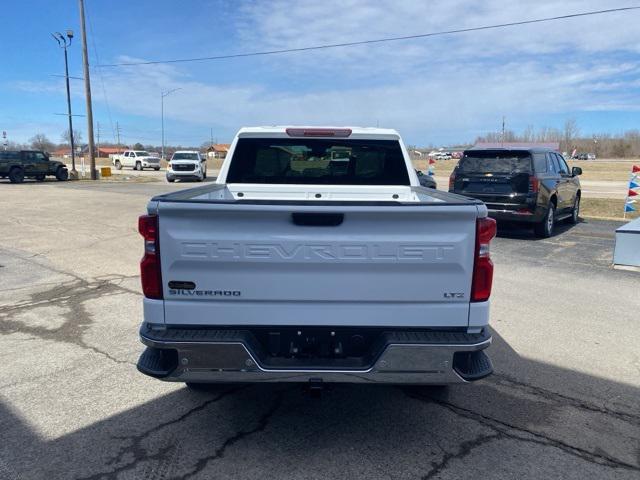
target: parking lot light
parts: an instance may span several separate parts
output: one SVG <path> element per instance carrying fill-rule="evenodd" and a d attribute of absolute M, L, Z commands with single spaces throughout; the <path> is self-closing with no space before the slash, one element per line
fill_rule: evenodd
<path fill-rule="evenodd" d="M 64 49 L 65 71 L 65 75 L 67 99 L 67 103 L 69 131 L 69 136 L 72 164 L 72 168 L 70 174 L 70 179 L 78 179 L 78 173 L 75 164 L 75 150 L 73 128 L 70 95 L 70 90 L 68 66 L 68 60 L 67 49 L 71 44 L 73 36 L 73 31 L 69 29 L 66 32 L 66 36 L 58 32 L 52 33 L 52 37 L 56 40 L 60 48 Z"/>

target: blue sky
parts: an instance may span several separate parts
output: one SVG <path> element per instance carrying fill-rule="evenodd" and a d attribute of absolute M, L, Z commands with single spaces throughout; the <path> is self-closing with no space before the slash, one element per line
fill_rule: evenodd
<path fill-rule="evenodd" d="M 576 118 L 583 134 L 640 128 L 640 36 L 637 32 L 640 11 L 451 36 L 322 51 L 206 62 L 119 68 L 91 68 L 95 121 L 100 123 L 102 141 L 113 141 L 116 120 L 121 127 L 123 143 L 160 144 L 160 91 L 181 88 L 165 99 L 165 134 L 167 144 L 198 145 L 209 140 L 211 129 L 218 142 L 228 142 L 242 125 L 287 124 L 384 126 L 398 129 L 409 143 L 426 146 L 471 141 L 478 135 L 499 129 L 504 114 L 509 128 L 518 131 L 529 125 L 560 127 L 567 118 Z M 548 0 L 530 1 L 395 0 L 255 1 L 86 0 L 91 64 L 206 56 L 414 34 L 632 5 L 631 1 Z M 40 131 L 57 143 L 66 125 L 65 108 L 65 91 L 62 79 L 51 75 L 63 73 L 63 54 L 49 34 L 71 28 L 77 33 L 70 50 L 70 75 L 82 75 L 77 1 L 29 1 L 3 4 L 3 47 L 0 74 L 0 130 L 6 130 L 10 139 L 21 143 Z M 85 113 L 82 81 L 72 80 L 73 111 L 79 114 Z M 86 133 L 86 118 L 74 117 L 76 128 Z"/>

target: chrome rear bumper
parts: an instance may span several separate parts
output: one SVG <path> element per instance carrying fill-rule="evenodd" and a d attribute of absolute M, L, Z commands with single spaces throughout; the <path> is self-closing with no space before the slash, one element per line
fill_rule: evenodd
<path fill-rule="evenodd" d="M 491 344 L 491 333 L 487 328 L 477 335 L 458 332 L 393 332 L 385 332 L 384 344 L 369 366 L 350 368 L 295 367 L 279 368 L 267 365 L 258 347 L 253 344 L 247 332 L 238 330 L 165 329 L 155 330 L 143 326 L 140 339 L 147 346 L 138 363 L 138 369 L 144 374 L 167 381 L 192 382 L 335 382 L 401 384 L 443 384 L 462 383 L 483 378 L 491 374 L 493 369 L 489 357 L 482 351 Z"/>

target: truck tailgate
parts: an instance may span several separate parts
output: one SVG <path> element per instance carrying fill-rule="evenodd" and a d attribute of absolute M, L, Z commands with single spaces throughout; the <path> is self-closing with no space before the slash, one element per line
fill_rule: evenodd
<path fill-rule="evenodd" d="M 158 202 L 161 265 L 164 293 L 165 323 L 177 325 L 278 325 L 467 327 L 475 240 L 476 205 L 411 205 L 291 205 L 279 204 Z"/>

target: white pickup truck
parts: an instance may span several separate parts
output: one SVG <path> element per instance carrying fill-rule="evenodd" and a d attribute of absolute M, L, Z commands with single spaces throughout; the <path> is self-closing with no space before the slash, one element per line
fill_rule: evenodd
<path fill-rule="evenodd" d="M 421 187 L 402 140 L 395 130 L 372 128 L 257 127 L 240 129 L 214 184 L 153 197 L 138 224 L 146 249 L 140 266 L 145 310 L 140 336 L 146 347 L 137 364 L 140 372 L 163 380 L 184 382 L 192 386 L 216 382 L 308 382 L 315 386 L 328 382 L 349 382 L 440 385 L 478 380 L 492 373 L 492 364 L 483 350 L 490 345 L 489 307 L 493 270 L 488 248 L 497 228 L 481 201 Z"/>
<path fill-rule="evenodd" d="M 152 168 L 157 171 L 160 169 L 160 158 L 156 155 L 145 151 L 133 150 L 128 150 L 123 152 L 123 154 L 113 156 L 112 163 L 115 168 L 119 170 L 125 167 L 130 167 L 136 170 L 142 170 L 145 168 Z"/>

